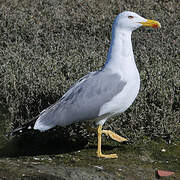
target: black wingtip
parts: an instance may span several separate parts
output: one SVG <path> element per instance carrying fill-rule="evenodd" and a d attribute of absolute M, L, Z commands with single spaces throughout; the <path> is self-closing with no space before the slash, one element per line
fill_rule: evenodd
<path fill-rule="evenodd" d="M 30 130 L 33 130 L 34 125 L 36 121 L 39 116 L 40 115 L 37 116 L 33 118 L 28 122 L 20 127 L 19 127 L 15 129 L 7 135 L 8 137 L 11 136 L 19 135 Z"/>

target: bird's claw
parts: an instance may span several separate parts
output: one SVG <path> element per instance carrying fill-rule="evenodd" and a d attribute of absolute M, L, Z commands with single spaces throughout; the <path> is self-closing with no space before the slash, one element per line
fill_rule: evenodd
<path fill-rule="evenodd" d="M 117 154 L 109 154 L 107 155 L 97 152 L 97 157 L 104 158 L 118 158 Z"/>

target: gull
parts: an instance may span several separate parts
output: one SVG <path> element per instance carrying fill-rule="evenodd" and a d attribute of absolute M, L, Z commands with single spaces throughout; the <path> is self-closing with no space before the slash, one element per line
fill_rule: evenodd
<path fill-rule="evenodd" d="M 97 157 L 112 158 L 118 158 L 117 154 L 103 154 L 101 148 L 101 135 L 104 134 L 116 141 L 121 142 L 128 140 L 109 130 L 103 130 L 102 127 L 107 120 L 108 119 L 125 111 L 131 106 L 138 94 L 140 86 L 140 76 L 135 63 L 131 39 L 131 35 L 133 31 L 142 26 L 147 26 L 155 28 L 159 28 L 161 26 L 158 21 L 150 20 L 144 18 L 133 12 L 126 11 L 119 14 L 115 19 L 112 28 L 112 38 L 105 65 L 98 71 L 89 73 L 80 79 L 55 103 L 41 112 L 36 121 L 33 128 L 36 130 L 45 131 L 56 126 L 64 127 L 73 123 L 82 122 L 94 121 L 97 126 L 98 142 L 97 153 Z"/>

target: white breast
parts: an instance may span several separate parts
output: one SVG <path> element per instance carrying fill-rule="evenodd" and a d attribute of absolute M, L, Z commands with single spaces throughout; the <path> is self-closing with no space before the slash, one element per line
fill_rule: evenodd
<path fill-rule="evenodd" d="M 103 105 L 100 110 L 99 115 L 100 116 L 107 113 L 114 114 L 120 113 L 123 112 L 132 104 L 136 97 L 139 91 L 140 85 L 140 80 L 139 73 L 135 64 L 133 52 L 131 40 L 131 35 L 132 31 L 129 31 L 119 28 L 115 23 L 112 37 L 111 46 L 108 53 L 108 60 L 106 64 L 105 68 L 109 69 L 113 72 L 111 73 L 116 73 L 120 75 L 121 80 L 125 81 L 127 83 L 123 89 L 119 94 L 114 95 L 114 97 L 108 102 Z"/>
<path fill-rule="evenodd" d="M 140 86 L 140 78 L 139 73 L 135 65 L 129 66 L 128 64 L 128 70 L 125 66 L 124 71 L 122 68 L 119 72 L 119 73 L 124 81 L 128 82 L 127 83 L 121 92 L 113 97 L 112 99 L 101 107 L 99 115 L 102 115 L 107 113 L 111 113 L 115 114 L 124 112 L 125 110 L 129 108 L 134 101 L 138 94 Z"/>

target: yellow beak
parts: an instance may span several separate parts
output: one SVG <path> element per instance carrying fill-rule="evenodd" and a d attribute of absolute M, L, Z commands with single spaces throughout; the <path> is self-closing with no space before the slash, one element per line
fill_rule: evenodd
<path fill-rule="evenodd" d="M 145 22 L 140 22 L 140 24 L 143 24 L 141 25 L 155 28 L 160 28 L 161 26 L 161 25 L 158 21 L 146 19 L 148 20 Z"/>

